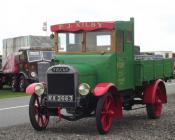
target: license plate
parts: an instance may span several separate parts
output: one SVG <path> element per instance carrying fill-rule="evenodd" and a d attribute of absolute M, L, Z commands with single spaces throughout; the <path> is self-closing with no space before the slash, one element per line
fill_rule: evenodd
<path fill-rule="evenodd" d="M 64 102 L 72 102 L 73 100 L 73 95 L 48 95 L 48 100 L 51 101 Z"/>

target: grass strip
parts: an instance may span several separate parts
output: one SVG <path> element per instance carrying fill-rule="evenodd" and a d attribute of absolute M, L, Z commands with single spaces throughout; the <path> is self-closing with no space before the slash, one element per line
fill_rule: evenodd
<path fill-rule="evenodd" d="M 25 92 L 13 92 L 9 89 L 2 89 L 4 90 L 0 90 L 0 99 L 11 98 L 17 97 L 28 96 Z"/>

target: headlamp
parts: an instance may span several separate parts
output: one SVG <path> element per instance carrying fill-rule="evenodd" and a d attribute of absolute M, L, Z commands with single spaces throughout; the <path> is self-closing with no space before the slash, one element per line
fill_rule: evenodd
<path fill-rule="evenodd" d="M 39 96 L 41 96 L 44 92 L 44 85 L 41 83 L 36 83 L 35 88 L 35 93 Z"/>
<path fill-rule="evenodd" d="M 87 95 L 88 94 L 90 90 L 90 86 L 86 83 L 82 83 L 81 85 L 80 83 L 78 90 L 79 90 L 79 94 L 83 96 Z"/>
<path fill-rule="evenodd" d="M 37 73 L 36 75 L 36 72 L 31 72 L 31 75 L 33 78 L 36 77 Z"/>

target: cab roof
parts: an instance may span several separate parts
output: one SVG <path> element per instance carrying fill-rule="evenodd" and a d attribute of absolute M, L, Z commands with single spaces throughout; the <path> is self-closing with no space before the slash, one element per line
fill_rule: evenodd
<path fill-rule="evenodd" d="M 110 30 L 114 29 L 114 22 L 77 22 L 73 23 L 68 23 L 62 24 L 52 25 L 51 27 L 51 31 L 54 32 L 71 32 L 86 31 L 91 31 L 105 29 Z"/>

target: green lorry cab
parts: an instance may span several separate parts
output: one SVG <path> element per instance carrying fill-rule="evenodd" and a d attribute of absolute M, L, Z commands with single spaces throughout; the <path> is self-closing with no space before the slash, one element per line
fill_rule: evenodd
<path fill-rule="evenodd" d="M 134 20 L 132 17 L 129 21 L 99 22 L 81 22 L 61 24 L 51 26 L 52 38 L 54 37 L 54 46 L 56 53 L 51 65 L 47 70 L 46 74 L 41 76 L 45 78 L 45 82 L 35 83 L 28 86 L 26 91 L 28 94 L 32 94 L 29 106 L 29 115 L 32 126 L 37 130 L 42 130 L 46 128 L 49 121 L 49 116 L 56 116 L 60 119 L 62 118 L 71 121 L 75 121 L 85 117 L 90 117 L 92 116 L 96 118 L 96 126 L 99 133 L 104 134 L 108 133 L 111 127 L 113 118 L 117 118 L 122 117 L 122 111 L 136 109 L 138 104 L 139 104 L 146 108 L 148 118 L 156 119 L 160 117 L 162 110 L 163 104 L 167 102 L 166 90 L 164 81 L 172 78 L 173 74 L 173 64 L 172 60 L 154 56 L 145 57 L 137 54 L 135 54 L 134 35 Z M 64 114 L 62 110 L 67 111 Z"/>

